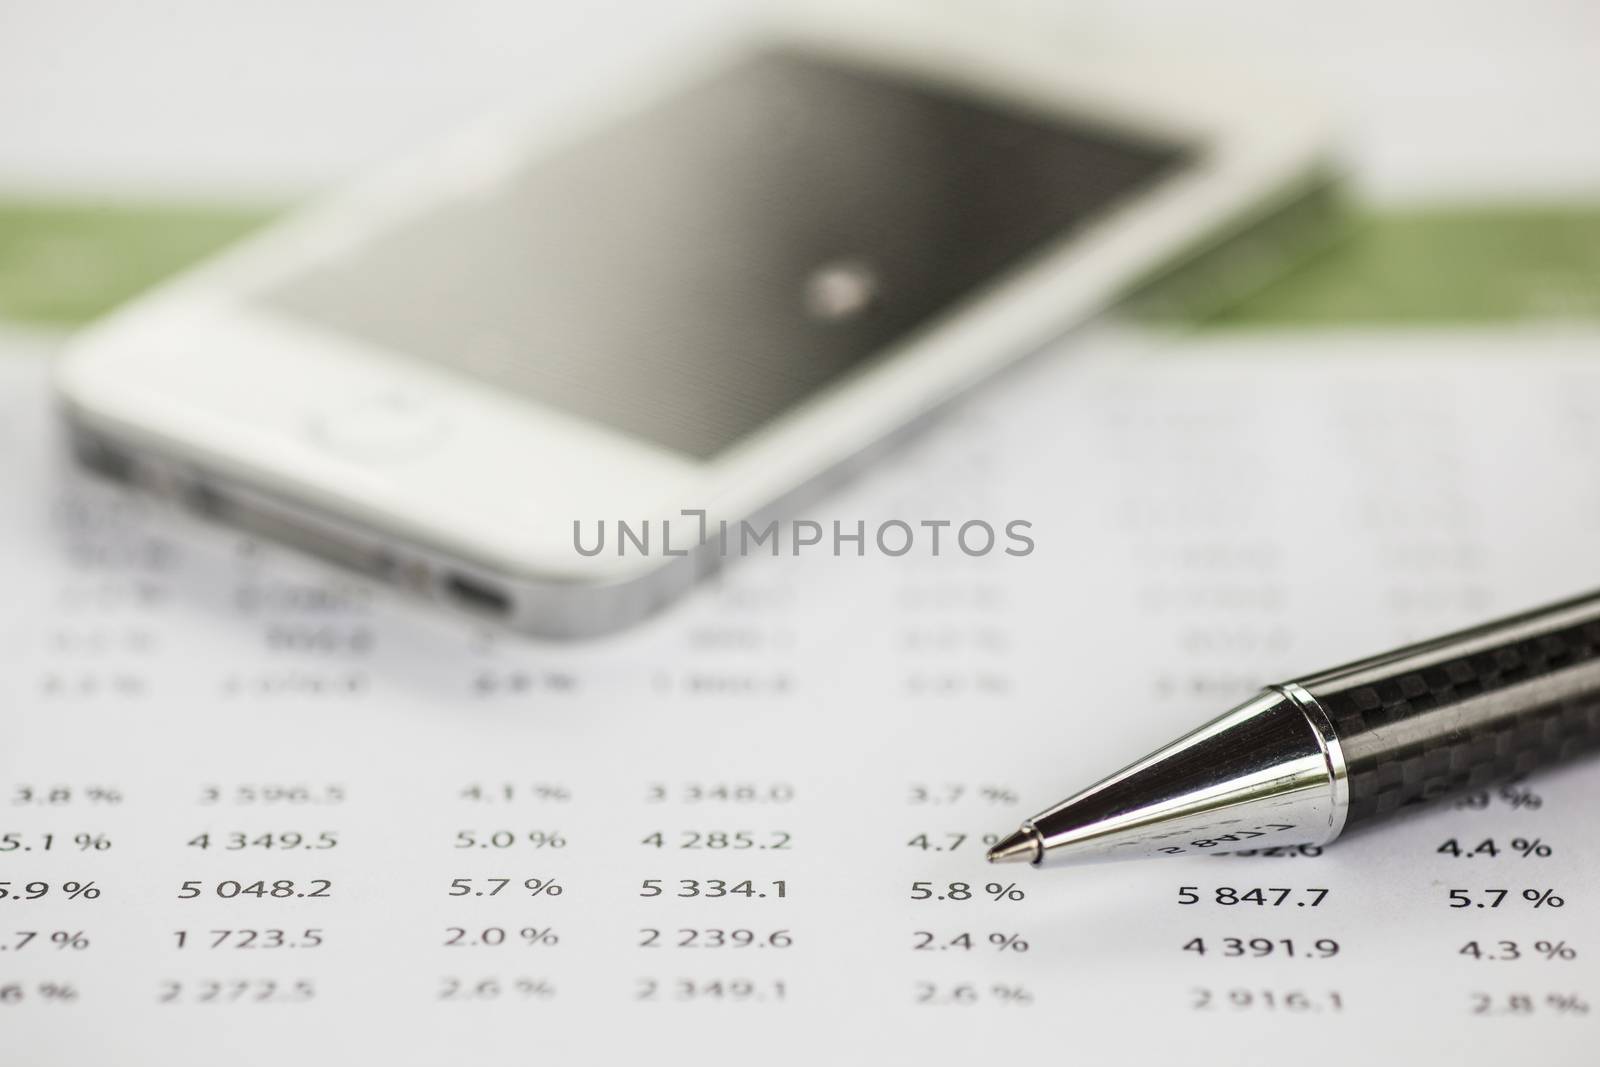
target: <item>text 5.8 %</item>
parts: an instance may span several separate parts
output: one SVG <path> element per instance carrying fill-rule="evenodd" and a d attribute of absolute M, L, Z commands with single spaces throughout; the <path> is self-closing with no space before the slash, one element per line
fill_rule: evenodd
<path fill-rule="evenodd" d="M 973 886 L 965 882 L 953 882 L 941 884 L 927 881 L 919 881 L 912 884 L 910 895 L 911 900 L 965 901 L 975 898 Z M 982 886 L 980 899 L 986 897 L 995 901 L 1019 901 L 1025 898 L 1025 892 L 1014 883 L 989 882 Z"/>

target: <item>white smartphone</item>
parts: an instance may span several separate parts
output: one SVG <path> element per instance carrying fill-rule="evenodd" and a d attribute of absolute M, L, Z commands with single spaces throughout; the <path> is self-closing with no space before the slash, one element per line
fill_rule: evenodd
<path fill-rule="evenodd" d="M 80 457 L 90 466 L 441 600 L 537 634 L 575 636 L 615 630 L 666 603 L 721 558 L 704 546 L 685 555 L 578 551 L 577 525 L 704 512 L 708 525 L 768 513 L 883 438 L 1100 310 L 1175 261 L 1307 194 L 1324 177 L 1325 128 L 1288 99 L 1162 64 L 1085 56 L 971 25 L 833 11 L 831 18 L 764 20 L 672 54 L 554 127 L 548 118 L 500 120 L 303 212 L 89 329 L 63 359 L 57 385 Z"/>

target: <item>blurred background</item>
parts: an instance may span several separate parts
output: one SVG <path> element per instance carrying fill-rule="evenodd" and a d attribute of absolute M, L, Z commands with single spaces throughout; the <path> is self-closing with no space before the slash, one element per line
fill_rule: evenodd
<path fill-rule="evenodd" d="M 627 63 L 632 51 L 742 8 L 739 0 L 602 0 L 581 4 L 470 0 L 443 2 L 162 0 L 134 5 L 98 0 L 0 0 L 0 320 L 70 326 L 316 190 L 429 143 L 485 111 L 560 105 L 597 66 Z M 1201 5 L 1143 0 L 938 2 L 1060 38 L 1064 54 L 1115 46 L 1243 68 L 1269 85 L 1280 79 L 1320 95 L 1341 119 L 1358 215 L 1332 257 L 1239 315 L 1250 318 L 1415 320 L 1600 315 L 1600 141 L 1592 127 L 1600 86 L 1600 6 L 1581 0 L 1309 3 L 1304 0 L 1225 0 Z"/>

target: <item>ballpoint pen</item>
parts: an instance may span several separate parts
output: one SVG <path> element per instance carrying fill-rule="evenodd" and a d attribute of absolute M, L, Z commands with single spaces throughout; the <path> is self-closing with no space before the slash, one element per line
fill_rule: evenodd
<path fill-rule="evenodd" d="M 1145 856 L 1201 854 L 1274 845 L 1323 844 L 1352 828 L 1459 789 L 1478 787 L 1600 747 L 1600 592 L 1268 687 L 1238 707 L 1104 780 L 1029 819 L 987 853 L 990 862 L 1028 862 L 1038 866 Z"/>

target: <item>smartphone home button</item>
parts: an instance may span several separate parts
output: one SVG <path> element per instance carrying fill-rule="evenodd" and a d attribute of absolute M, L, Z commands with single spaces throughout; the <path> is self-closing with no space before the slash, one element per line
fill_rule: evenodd
<path fill-rule="evenodd" d="M 321 447 L 344 458 L 370 462 L 389 462 L 409 459 L 433 448 L 446 435 L 447 423 L 438 408 L 419 395 L 403 391 L 384 391 L 339 404 L 333 404 L 313 414 L 308 421 L 309 436 Z"/>

